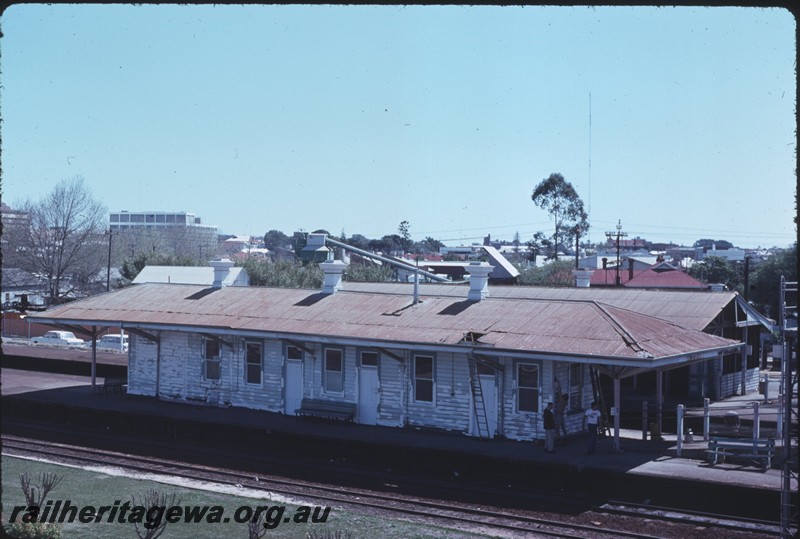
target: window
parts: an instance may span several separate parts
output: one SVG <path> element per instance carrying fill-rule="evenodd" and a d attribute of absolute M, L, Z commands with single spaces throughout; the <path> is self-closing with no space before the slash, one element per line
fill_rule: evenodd
<path fill-rule="evenodd" d="M 378 353 L 373 351 L 361 351 L 359 355 L 360 363 L 361 367 L 378 367 Z"/>
<path fill-rule="evenodd" d="M 539 412 L 539 366 L 534 364 L 522 363 L 517 363 L 517 377 L 518 399 L 517 406 L 519 412 Z"/>
<path fill-rule="evenodd" d="M 583 368 L 582 364 L 576 363 L 571 363 L 569 366 L 569 396 L 568 409 L 573 410 L 579 410 L 583 408 L 583 397 L 582 393 L 583 381 Z"/>
<path fill-rule="evenodd" d="M 434 358 L 431 356 L 414 356 L 414 400 L 422 402 L 433 402 L 433 392 L 434 380 L 433 376 L 434 370 Z"/>
<path fill-rule="evenodd" d="M 727 354 L 723 356 L 723 370 L 722 374 L 730 374 L 741 371 L 741 355 L 737 353 L 738 354 Z"/>
<path fill-rule="evenodd" d="M 294 360 L 303 360 L 303 352 L 300 348 L 293 346 L 287 346 L 287 359 Z"/>
<path fill-rule="evenodd" d="M 221 370 L 220 366 L 221 362 L 220 343 L 217 341 L 210 339 L 206 339 L 204 342 L 205 353 L 204 358 L 204 375 L 206 380 L 220 380 Z"/>
<path fill-rule="evenodd" d="M 261 343 L 251 342 L 247 342 L 245 346 L 246 372 L 245 371 L 246 383 L 251 384 L 262 384 L 262 347 Z"/>
<path fill-rule="evenodd" d="M 335 392 L 343 392 L 343 351 L 339 349 L 326 349 L 324 359 L 323 387 L 326 391 Z"/>

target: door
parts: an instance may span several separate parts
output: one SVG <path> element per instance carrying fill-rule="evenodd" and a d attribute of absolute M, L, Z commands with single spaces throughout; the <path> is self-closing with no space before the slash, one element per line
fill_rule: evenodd
<path fill-rule="evenodd" d="M 284 412 L 288 415 L 294 415 L 296 410 L 300 408 L 303 395 L 303 361 L 287 359 L 285 366 L 285 407 Z"/>
<path fill-rule="evenodd" d="M 358 423 L 362 424 L 373 425 L 377 424 L 377 420 L 379 401 L 379 395 L 378 356 L 377 352 L 367 351 L 361 351 L 359 354 L 359 385 L 358 408 Z"/>
<path fill-rule="evenodd" d="M 498 418 L 498 408 L 496 379 L 494 374 L 479 374 L 478 376 L 485 410 L 488 433 L 488 437 L 491 438 L 496 434 Z M 485 432 L 478 433 L 477 419 L 475 413 L 476 408 L 478 414 L 482 413 L 480 404 L 478 401 L 473 409 L 472 420 L 472 435 L 477 436 L 480 434 L 486 436 Z M 480 423 L 483 424 L 482 418 Z"/>

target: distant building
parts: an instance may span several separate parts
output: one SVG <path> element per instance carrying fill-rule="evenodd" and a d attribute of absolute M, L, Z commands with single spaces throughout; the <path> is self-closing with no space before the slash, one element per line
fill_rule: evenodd
<path fill-rule="evenodd" d="M 733 248 L 725 249 L 716 249 L 715 245 L 710 248 L 706 247 L 696 247 L 694 259 L 697 261 L 701 261 L 708 257 L 712 256 L 719 257 L 731 262 L 736 261 L 743 261 L 745 257 L 745 251 L 742 249 Z"/>
<path fill-rule="evenodd" d="M 249 286 L 249 275 L 243 267 L 234 267 L 232 261 L 225 259 L 217 259 L 211 261 L 209 266 L 145 266 L 133 280 L 132 284 L 156 283 L 213 286 L 217 284 L 222 287 L 231 286 Z"/>
<path fill-rule="evenodd" d="M 109 213 L 109 228 L 113 234 L 130 238 L 129 243 L 132 255 L 142 250 L 155 251 L 160 247 L 165 247 L 177 254 L 189 254 L 204 257 L 214 256 L 218 249 L 218 234 L 216 226 L 203 224 L 201 218 L 192 213 L 184 212 L 145 211 L 139 212 L 120 211 Z"/>

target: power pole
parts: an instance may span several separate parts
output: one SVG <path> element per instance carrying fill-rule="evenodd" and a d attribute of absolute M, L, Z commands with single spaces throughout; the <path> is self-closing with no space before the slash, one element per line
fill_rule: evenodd
<path fill-rule="evenodd" d="M 798 303 L 798 282 L 787 282 L 784 276 L 781 276 L 780 287 L 780 320 L 777 329 L 783 345 L 781 367 L 781 385 L 783 392 L 783 447 L 781 468 L 782 472 L 781 491 L 781 539 L 793 537 L 798 530 L 798 517 L 797 508 L 791 503 L 792 487 L 792 481 L 796 482 L 798 478 L 796 471 L 792 469 L 793 463 L 791 456 L 791 446 L 797 447 L 797 428 L 792 430 L 793 420 L 797 422 L 798 410 L 792 406 L 797 397 L 797 372 L 792 373 L 792 357 L 797 347 L 797 326 L 796 322 Z"/>
<path fill-rule="evenodd" d="M 106 290 L 110 292 L 110 270 L 111 262 L 112 240 L 113 230 L 109 229 L 108 253 L 107 276 L 107 285 Z"/>
<path fill-rule="evenodd" d="M 610 239 L 615 238 L 616 246 L 616 271 L 615 284 L 618 288 L 620 285 L 620 241 L 622 237 L 627 237 L 627 233 L 622 231 L 621 220 L 619 220 L 616 227 L 616 231 L 607 231 L 605 234 L 609 240 Z"/>

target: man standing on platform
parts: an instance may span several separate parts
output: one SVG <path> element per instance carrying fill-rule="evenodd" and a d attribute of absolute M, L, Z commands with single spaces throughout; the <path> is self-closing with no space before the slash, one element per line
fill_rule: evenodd
<path fill-rule="evenodd" d="M 595 452 L 596 442 L 599 432 L 599 419 L 601 414 L 599 410 L 596 402 L 592 402 L 591 408 L 586 410 L 584 417 L 584 427 L 587 431 L 589 436 L 588 448 L 587 449 L 587 454 L 592 454 Z"/>
<path fill-rule="evenodd" d="M 567 438 L 566 420 L 565 416 L 568 405 L 569 394 L 563 393 L 556 396 L 555 408 L 554 412 L 555 416 L 556 433 L 557 443 L 567 444 Z"/>
<path fill-rule="evenodd" d="M 543 413 L 543 425 L 545 432 L 545 449 L 546 453 L 555 453 L 554 449 L 556 433 L 556 427 L 553 408 L 553 403 L 549 402 Z"/>

